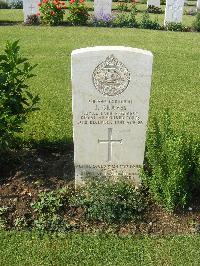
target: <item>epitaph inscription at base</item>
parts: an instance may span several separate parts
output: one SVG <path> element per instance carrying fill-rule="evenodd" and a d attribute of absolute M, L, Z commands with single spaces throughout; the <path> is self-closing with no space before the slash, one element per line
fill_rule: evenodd
<path fill-rule="evenodd" d="M 120 175 L 134 180 L 137 185 L 140 181 L 138 177 L 138 168 L 143 165 L 144 156 L 146 129 L 147 125 L 150 93 L 153 55 L 147 51 L 132 48 L 122 47 L 95 47 L 76 50 L 72 52 L 72 82 L 73 104 L 73 127 L 74 149 L 74 157 L 76 181 L 76 185 L 81 184 L 85 176 L 90 175 L 104 176 L 111 177 Z"/>

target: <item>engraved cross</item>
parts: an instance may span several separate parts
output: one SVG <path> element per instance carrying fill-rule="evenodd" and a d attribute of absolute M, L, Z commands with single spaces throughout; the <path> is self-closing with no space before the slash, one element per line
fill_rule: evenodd
<path fill-rule="evenodd" d="M 31 11 L 31 15 L 33 12 L 34 7 L 32 3 L 29 8 Z"/>
<path fill-rule="evenodd" d="M 108 139 L 106 140 L 98 140 L 98 143 L 108 143 L 108 162 L 111 162 L 112 156 L 112 144 L 114 143 L 118 143 L 122 144 L 122 139 L 118 140 L 116 140 L 112 139 L 112 128 L 108 128 Z"/>

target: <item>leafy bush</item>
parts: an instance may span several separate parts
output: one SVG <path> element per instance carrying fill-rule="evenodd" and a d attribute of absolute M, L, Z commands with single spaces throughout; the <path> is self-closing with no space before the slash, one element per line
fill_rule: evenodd
<path fill-rule="evenodd" d="M 0 9 L 9 9 L 10 7 L 8 3 L 3 0 L 0 0 Z"/>
<path fill-rule="evenodd" d="M 26 122 L 28 114 L 36 109 L 35 107 L 39 100 L 38 96 L 33 96 L 28 90 L 28 86 L 25 81 L 30 78 L 36 76 L 30 72 L 32 72 L 36 65 L 32 66 L 29 63 L 27 59 L 22 57 L 19 52 L 20 48 L 17 41 L 13 42 L 7 42 L 5 54 L 0 55 L 0 152 L 2 152 L 9 148 L 13 142 L 15 132 L 20 132 L 22 129 L 22 125 Z"/>
<path fill-rule="evenodd" d="M 165 27 L 167 29 L 165 30 L 174 31 L 179 31 L 183 32 L 184 31 L 188 31 L 189 29 L 181 23 L 169 22 L 171 23 L 167 23 Z"/>
<path fill-rule="evenodd" d="M 40 23 L 39 17 L 35 14 L 31 15 L 29 15 L 26 20 L 25 25 L 39 25 Z"/>
<path fill-rule="evenodd" d="M 123 2 L 121 2 L 117 5 L 117 9 L 120 11 L 124 11 L 124 12 L 128 11 L 128 7 L 127 3 Z"/>
<path fill-rule="evenodd" d="M 195 20 L 193 24 L 194 29 L 199 32 L 200 32 L 200 12 L 198 12 L 195 18 Z"/>
<path fill-rule="evenodd" d="M 144 12 L 142 18 L 141 22 L 140 23 L 140 28 L 147 29 L 152 29 L 157 30 L 161 29 L 161 28 L 157 20 L 152 21 L 148 13 L 146 12 Z"/>
<path fill-rule="evenodd" d="M 41 20 L 44 24 L 48 24 L 49 25 L 54 26 L 58 25 L 62 23 L 66 7 L 65 2 L 61 2 L 57 0 L 43 0 L 42 2 L 38 4 L 40 13 L 36 15 L 40 15 Z"/>
<path fill-rule="evenodd" d="M 149 189 L 155 200 L 165 206 L 168 210 L 172 211 L 176 208 L 185 206 L 190 198 L 195 185 L 200 185 L 200 169 L 199 158 L 200 154 L 199 150 L 200 146 L 199 144 L 195 144 L 192 140 L 187 138 L 184 134 L 178 135 L 172 128 L 169 114 L 167 111 L 164 115 L 161 125 L 159 126 L 157 119 L 154 119 L 152 130 L 149 134 L 147 145 L 147 158 L 149 169 L 149 171 L 144 173 L 143 178 L 144 183 Z"/>
<path fill-rule="evenodd" d="M 142 213 L 145 207 L 145 203 L 141 192 L 137 189 L 134 186 L 130 181 L 122 179 L 115 181 L 106 179 L 102 177 L 101 180 L 93 179 L 87 181 L 84 187 L 80 189 L 72 199 L 72 203 L 77 207 L 82 207 L 85 211 L 85 215 L 86 219 L 90 220 L 101 221 L 110 223 L 115 222 L 125 222 L 136 219 L 141 218 Z"/>
<path fill-rule="evenodd" d="M 41 231 L 60 231 L 67 230 L 68 226 L 68 224 L 63 217 L 63 213 L 65 212 L 68 207 L 68 197 L 70 192 L 67 188 L 63 188 L 56 191 L 47 192 L 43 192 L 39 194 L 38 200 L 31 204 L 32 207 L 36 214 L 36 218 L 34 221 L 34 228 Z"/>
<path fill-rule="evenodd" d="M 23 9 L 23 1 L 21 0 L 16 0 L 18 1 L 13 0 L 10 5 L 11 9 Z"/>
<path fill-rule="evenodd" d="M 132 8 L 130 13 L 126 14 L 126 13 L 117 14 L 117 15 L 113 23 L 114 26 L 119 27 L 130 27 L 130 28 L 134 27 L 138 27 L 138 24 L 136 20 L 136 9 L 134 5 L 133 8 Z"/>
<path fill-rule="evenodd" d="M 162 9 L 153 5 L 149 5 L 147 11 L 148 13 L 161 14 L 163 13 Z"/>
<path fill-rule="evenodd" d="M 87 21 L 89 16 L 87 7 L 85 6 L 84 1 L 85 0 L 70 0 L 69 4 L 69 14 L 68 21 L 73 25 L 85 25 Z"/>

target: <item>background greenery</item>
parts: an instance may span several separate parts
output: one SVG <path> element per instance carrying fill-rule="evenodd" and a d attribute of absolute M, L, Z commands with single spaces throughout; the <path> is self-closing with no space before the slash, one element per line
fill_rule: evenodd
<path fill-rule="evenodd" d="M 30 83 L 33 93 L 39 94 L 40 100 L 40 111 L 34 113 L 25 127 L 24 134 L 20 137 L 27 141 L 32 140 L 37 143 L 43 141 L 54 143 L 55 142 L 64 144 L 72 140 L 72 123 L 70 69 L 70 55 L 72 50 L 84 47 L 102 45 L 121 45 L 146 49 L 152 51 L 154 55 L 154 61 L 150 110 L 150 125 L 152 116 L 158 116 L 163 112 L 165 107 L 168 107 L 172 117 L 172 123 L 174 128 L 180 130 L 185 129 L 186 133 L 198 138 L 200 125 L 199 120 L 200 111 L 199 107 L 200 99 L 199 81 L 200 75 L 200 46 L 199 48 L 200 36 L 198 33 L 182 33 L 133 29 L 73 27 L 27 27 L 19 25 L 17 26 L 8 26 L 0 27 L 0 50 L 3 51 L 6 40 L 15 40 L 20 39 L 21 51 L 23 55 L 29 58 L 32 64 L 38 63 L 38 67 L 33 71 L 38 75 Z"/>

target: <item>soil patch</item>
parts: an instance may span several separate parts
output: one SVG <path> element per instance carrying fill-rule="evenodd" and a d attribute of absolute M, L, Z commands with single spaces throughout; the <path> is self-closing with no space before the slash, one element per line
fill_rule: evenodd
<path fill-rule="evenodd" d="M 16 218 L 24 216 L 25 217 L 33 215 L 31 206 L 30 204 L 36 200 L 40 192 L 56 190 L 65 186 L 74 186 L 74 173 L 73 152 L 73 148 L 72 148 L 65 152 L 51 152 L 48 150 L 38 150 L 34 149 L 24 151 L 17 155 L 18 161 L 13 164 L 5 166 L 1 169 L 0 180 L 0 207 L 4 206 L 9 207 L 9 223 L 11 229 L 13 225 L 13 222 Z M 73 228 L 80 231 L 107 231 L 112 229 L 113 231 L 123 235 L 130 234 L 157 234 L 161 235 L 174 234 L 185 234 L 197 232 L 200 224 L 200 198 L 197 196 L 186 210 L 174 213 L 169 213 L 161 207 L 150 201 L 149 205 L 142 221 L 138 222 L 129 223 L 125 225 L 109 225 L 102 223 L 88 223 L 83 219 L 84 214 L 83 210 L 70 210 L 70 223 Z"/>

